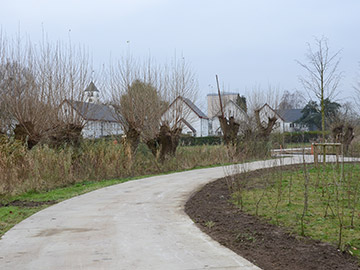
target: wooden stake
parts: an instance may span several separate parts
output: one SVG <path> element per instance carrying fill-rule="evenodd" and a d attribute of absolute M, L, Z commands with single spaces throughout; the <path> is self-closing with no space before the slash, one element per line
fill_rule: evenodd
<path fill-rule="evenodd" d="M 219 85 L 218 76 L 219 75 L 216 75 L 216 79 L 217 83 L 218 93 L 220 105 L 221 113 L 222 113 L 222 117 L 223 119 L 225 118 L 222 104 L 220 89 Z"/>

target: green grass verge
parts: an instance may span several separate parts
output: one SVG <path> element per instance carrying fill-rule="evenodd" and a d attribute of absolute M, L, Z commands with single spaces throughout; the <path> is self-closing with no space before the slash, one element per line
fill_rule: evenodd
<path fill-rule="evenodd" d="M 309 177 L 308 194 L 308 207 L 304 219 L 304 229 L 305 235 L 315 239 L 334 244 L 340 248 L 360 257 L 360 164 L 345 164 L 343 172 L 341 166 L 329 165 L 325 168 L 321 167 L 315 168 L 311 165 L 307 165 L 307 172 Z M 298 169 L 289 171 L 279 170 L 246 180 L 244 177 L 237 180 L 243 185 L 241 189 L 233 193 L 234 203 L 240 207 L 241 203 L 244 211 L 268 220 L 272 223 L 288 228 L 291 233 L 302 234 L 301 218 L 304 210 L 305 178 L 304 169 Z M 339 239 L 340 227 L 342 223 L 342 238 L 340 244 Z"/>
<path fill-rule="evenodd" d="M 6 197 L 1 200 L 2 205 L 9 205 L 0 207 L 0 236 L 1 236 L 19 222 L 39 211 L 49 206 L 47 202 L 52 201 L 59 202 L 94 190 L 108 186 L 125 182 L 132 180 L 138 179 L 143 177 L 134 177 L 136 178 L 121 179 L 117 179 L 102 181 L 86 181 L 74 184 L 67 187 L 58 188 L 45 192 L 29 192 L 19 195 Z M 24 203 L 29 202 L 45 203 L 41 205 L 33 207 L 12 205 L 12 203 L 20 201 Z"/>

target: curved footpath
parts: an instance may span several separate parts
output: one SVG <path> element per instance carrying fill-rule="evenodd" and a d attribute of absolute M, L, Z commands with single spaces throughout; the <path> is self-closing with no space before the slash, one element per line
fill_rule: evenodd
<path fill-rule="evenodd" d="M 233 166 L 202 169 L 147 178 L 104 188 L 64 201 L 39 212 L 20 223 L 4 235 L 0 241 L 0 269 L 5 270 L 27 269 L 38 270 L 101 269 L 145 270 L 154 269 L 159 270 L 232 269 L 251 270 L 260 269 L 228 249 L 220 245 L 198 229 L 192 221 L 184 212 L 184 205 L 192 193 L 207 183 L 231 173 L 281 165 L 300 163 L 302 156 L 278 160 L 260 161 Z M 311 157 L 307 157 L 307 161 L 311 163 Z"/>

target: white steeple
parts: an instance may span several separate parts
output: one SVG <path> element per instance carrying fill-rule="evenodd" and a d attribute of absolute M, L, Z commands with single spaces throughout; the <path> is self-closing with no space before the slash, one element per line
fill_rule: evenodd
<path fill-rule="evenodd" d="M 99 91 L 96 87 L 92 81 L 87 88 L 86 88 L 84 92 L 85 92 L 85 101 L 91 103 L 99 103 Z"/>

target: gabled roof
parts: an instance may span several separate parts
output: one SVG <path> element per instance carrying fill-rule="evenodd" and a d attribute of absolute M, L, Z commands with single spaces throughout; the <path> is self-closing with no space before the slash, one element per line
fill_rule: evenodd
<path fill-rule="evenodd" d="M 181 121 L 179 122 L 183 122 L 195 135 L 196 131 L 195 128 L 187 121 L 183 118 L 179 120 Z"/>
<path fill-rule="evenodd" d="M 292 123 L 298 120 L 302 117 L 302 112 L 301 114 L 302 109 L 284 109 L 280 110 L 276 110 L 276 111 L 282 118 L 285 122 L 289 122 Z"/>
<path fill-rule="evenodd" d="M 186 98 L 182 98 L 185 103 L 201 118 L 203 118 L 208 119 L 208 118 L 201 110 L 201 109 L 196 106 L 190 99 Z"/>
<path fill-rule="evenodd" d="M 99 92 L 99 90 L 98 90 L 93 82 L 91 82 L 88 87 L 83 91 L 88 92 Z"/>
<path fill-rule="evenodd" d="M 73 101 L 65 100 L 68 104 L 74 108 L 85 120 L 92 121 L 100 121 L 115 122 L 119 122 L 115 117 L 115 113 L 113 109 L 109 106 L 108 105 L 92 103 L 77 101 Z"/>
<path fill-rule="evenodd" d="M 229 104 L 233 104 L 237 110 L 238 110 L 244 114 L 246 115 L 246 113 L 235 101 L 231 100 L 227 101 L 223 107 L 224 110 Z M 217 116 L 221 115 L 221 108 L 216 115 L 215 113 L 215 116 L 212 118 L 219 117 Z"/>
<path fill-rule="evenodd" d="M 169 109 L 176 101 L 176 100 L 180 99 L 182 101 L 200 118 L 208 119 L 208 118 L 201 110 L 201 109 L 196 106 L 190 99 L 179 96 L 169 105 Z"/>
<path fill-rule="evenodd" d="M 266 107 L 267 107 L 274 112 L 274 114 L 280 118 L 281 120 L 285 121 L 281 115 L 269 105 L 266 103 L 259 109 L 257 110 L 260 111 L 264 109 Z"/>

